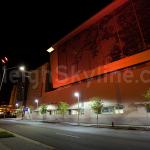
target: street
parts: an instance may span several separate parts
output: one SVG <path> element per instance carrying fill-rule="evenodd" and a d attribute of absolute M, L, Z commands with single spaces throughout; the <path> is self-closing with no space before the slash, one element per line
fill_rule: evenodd
<path fill-rule="evenodd" d="M 7 120 L 0 120 L 0 128 L 6 129 L 14 133 L 22 136 L 29 139 L 40 142 L 42 144 L 44 144 L 56 148 L 54 149 L 63 150 L 69 150 L 67 149 L 76 150 L 101 150 L 99 149 L 106 150 L 139 150 L 143 149 L 145 150 L 149 150 L 150 136 L 150 132 L 146 131 L 124 130 L 117 130 L 102 128 L 82 127 L 65 125 L 59 124 L 55 124 L 36 122 L 23 121 Z"/>

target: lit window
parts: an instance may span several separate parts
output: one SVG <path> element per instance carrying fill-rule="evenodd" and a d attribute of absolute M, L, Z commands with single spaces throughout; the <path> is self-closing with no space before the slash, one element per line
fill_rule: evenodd
<path fill-rule="evenodd" d="M 110 106 L 106 107 L 103 107 L 102 109 L 102 113 L 105 114 L 113 114 L 114 112 L 114 106 Z"/>
<path fill-rule="evenodd" d="M 115 114 L 123 114 L 124 112 L 124 106 L 122 105 L 118 105 L 116 106 L 115 107 Z"/>

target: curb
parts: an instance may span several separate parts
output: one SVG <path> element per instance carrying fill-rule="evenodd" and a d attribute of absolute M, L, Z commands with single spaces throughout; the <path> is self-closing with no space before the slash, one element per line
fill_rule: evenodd
<path fill-rule="evenodd" d="M 60 123 L 64 125 L 77 126 L 87 127 L 102 128 L 106 128 L 120 130 L 137 130 L 146 131 L 150 131 L 150 127 L 146 126 L 145 127 L 131 126 L 121 126 L 117 125 L 113 126 L 109 125 L 111 126 L 103 125 L 97 125 L 99 126 L 95 125 L 88 125 L 78 124 L 80 125 L 76 124 L 66 123 Z"/>

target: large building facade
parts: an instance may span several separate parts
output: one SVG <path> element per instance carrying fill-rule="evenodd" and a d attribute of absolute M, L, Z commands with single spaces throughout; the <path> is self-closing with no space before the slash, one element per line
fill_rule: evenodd
<path fill-rule="evenodd" d="M 33 71 L 33 77 L 31 80 L 28 92 L 27 105 L 35 105 L 34 99 L 38 98 L 40 104 L 44 103 L 48 105 L 47 119 L 53 120 L 62 118 L 57 113 L 57 109 L 56 105 L 61 101 L 69 103 L 70 107 L 66 116 L 66 121 L 77 121 L 77 109 L 78 111 L 77 98 L 73 96 L 75 91 L 80 93 L 80 122 L 95 123 L 96 116 L 91 109 L 90 99 L 93 97 L 100 97 L 103 102 L 103 108 L 100 117 L 100 122 L 110 124 L 113 122 L 116 124 L 125 124 L 144 125 L 149 124 L 148 119 L 148 114 L 145 108 L 146 101 L 143 96 L 145 92 L 150 86 L 150 30 L 149 26 L 150 24 L 149 20 L 150 16 L 150 2 L 141 0 L 116 0 L 80 26 L 55 44 L 53 46 L 54 50 L 50 55 L 50 66 L 46 64 Z M 34 118 L 40 118 L 41 116 L 35 113 L 31 116 Z"/>

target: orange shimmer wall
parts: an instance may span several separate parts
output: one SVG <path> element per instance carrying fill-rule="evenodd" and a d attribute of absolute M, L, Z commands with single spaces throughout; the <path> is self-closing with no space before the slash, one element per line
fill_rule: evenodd
<path fill-rule="evenodd" d="M 56 88 L 86 79 L 106 73 L 121 69 L 138 64 L 149 61 L 150 59 L 150 20 L 149 22 L 150 14 L 150 1 L 136 0 L 116 0 L 111 4 L 97 14 L 65 37 L 59 41 L 53 46 L 55 50 L 51 55 L 51 63 L 52 77 L 53 87 Z"/>

